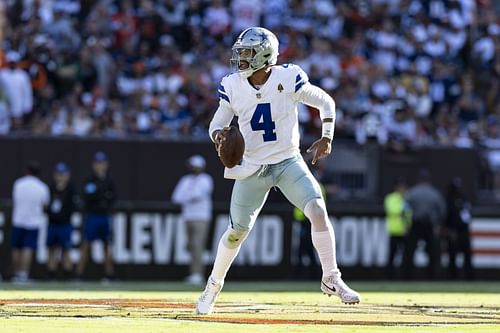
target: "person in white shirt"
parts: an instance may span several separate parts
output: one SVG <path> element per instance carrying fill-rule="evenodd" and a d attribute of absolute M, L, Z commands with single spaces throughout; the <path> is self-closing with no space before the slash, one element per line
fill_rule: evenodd
<path fill-rule="evenodd" d="M 191 261 L 189 270 L 190 274 L 185 280 L 189 284 L 200 284 L 204 281 L 205 267 L 203 258 L 208 230 L 212 217 L 212 202 L 213 180 L 211 176 L 204 172 L 206 164 L 205 159 L 199 155 L 194 155 L 189 158 L 187 163 L 190 173 L 180 178 L 172 194 L 172 201 L 182 206 L 181 217 L 186 224 L 188 240 L 188 247 L 191 257 Z"/>
<path fill-rule="evenodd" d="M 254 224 L 271 188 L 278 187 L 287 199 L 302 211 L 312 224 L 312 241 L 320 259 L 323 272 L 321 289 L 325 294 L 338 296 L 343 303 L 359 303 L 361 296 L 343 282 L 336 260 L 334 231 L 328 215 L 320 187 L 300 154 L 300 141 L 297 104 L 302 103 L 315 107 L 319 110 L 322 121 L 322 137 L 313 143 L 307 151 L 313 153 L 312 164 L 330 154 L 335 122 L 335 102 L 324 90 L 310 83 L 306 74 L 299 66 L 292 64 L 276 65 L 279 45 L 278 39 L 271 31 L 257 26 L 243 30 L 232 47 L 233 53 L 231 60 L 235 73 L 225 76 L 219 86 L 219 106 L 209 126 L 209 134 L 219 152 L 224 142 L 231 122 L 237 115 L 239 128 L 245 141 L 245 150 L 241 164 L 225 170 L 225 177 L 235 179 L 231 200 L 229 226 L 221 238 L 212 271 L 204 291 L 198 300 L 196 310 L 197 314 L 211 314 L 217 298 L 223 286 L 227 272 Z"/>
<path fill-rule="evenodd" d="M 11 123 L 9 111 L 7 102 L 3 95 L 3 93 L 0 87 L 0 136 L 8 134 L 10 130 Z"/>
<path fill-rule="evenodd" d="M 255 25 L 259 23 L 261 16 L 263 7 L 262 0 L 231 0 L 231 6 L 232 22 L 231 26 L 232 30 L 235 34 L 240 32 L 247 27 Z"/>
<path fill-rule="evenodd" d="M 37 247 L 38 232 L 45 220 L 45 207 L 48 203 L 50 198 L 50 192 L 48 186 L 38 178 L 40 171 L 39 163 L 35 161 L 30 161 L 27 166 L 26 175 L 16 180 L 13 187 L 13 204 L 11 240 L 12 252 L 13 274 L 13 282 L 27 282 L 29 278 L 29 272 L 33 255 Z"/>
<path fill-rule="evenodd" d="M 30 79 L 28 73 L 21 69 L 17 68 L 17 64 L 20 59 L 20 55 L 16 51 L 11 51 L 7 53 L 6 57 L 8 64 L 7 68 L 0 69 L 0 86 L 5 92 L 7 99 L 9 112 L 12 119 L 12 126 L 15 128 L 19 128 L 22 124 L 23 117 L 31 112 L 33 107 L 33 92 Z"/>

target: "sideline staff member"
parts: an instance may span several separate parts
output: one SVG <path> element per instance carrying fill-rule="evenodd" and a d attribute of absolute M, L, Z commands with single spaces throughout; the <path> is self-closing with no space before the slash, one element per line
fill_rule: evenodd
<path fill-rule="evenodd" d="M 92 166 L 92 173 L 88 180 L 84 183 L 83 195 L 85 215 L 84 232 L 84 237 L 80 251 L 80 261 L 77 270 L 77 278 L 81 278 L 88 260 L 89 252 L 91 243 L 98 240 L 102 241 L 104 245 L 105 261 L 104 260 L 105 278 L 107 280 L 114 278 L 114 272 L 111 242 L 112 236 L 111 212 L 116 198 L 114 182 L 110 176 L 108 171 L 109 165 L 107 155 L 100 151 L 95 154 Z"/>
<path fill-rule="evenodd" d="M 13 282 L 21 283 L 25 283 L 29 281 L 29 273 L 33 255 L 37 248 L 38 232 L 44 221 L 44 208 L 48 204 L 50 197 L 49 187 L 42 181 L 38 177 L 40 173 L 40 164 L 36 161 L 32 161 L 28 163 L 26 170 L 26 175 L 16 180 L 13 187 L 12 243 Z"/>
<path fill-rule="evenodd" d="M 188 238 L 188 247 L 191 257 L 191 261 L 189 270 L 190 274 L 185 280 L 189 284 L 203 284 L 205 277 L 205 267 L 203 259 L 208 231 L 212 217 L 212 202 L 213 180 L 211 176 L 205 172 L 206 161 L 201 155 L 195 155 L 188 158 L 187 165 L 190 172 L 182 177 L 177 184 L 172 195 L 172 202 L 182 205 L 182 210 L 181 216 L 185 222 Z"/>
<path fill-rule="evenodd" d="M 395 272 L 396 268 L 395 259 L 398 253 L 404 254 L 405 238 L 408 230 L 411 225 L 411 210 L 406 202 L 404 197 L 407 191 L 407 184 L 405 179 L 399 178 L 395 183 L 393 192 L 386 195 L 384 199 L 384 209 L 386 216 L 386 227 L 389 237 L 389 253 L 387 265 L 387 278 L 392 279 L 396 276 Z M 396 277 L 400 277 L 398 273 Z"/>
<path fill-rule="evenodd" d="M 71 224 L 71 216 L 75 210 L 76 202 L 76 194 L 71 179 L 70 169 L 67 164 L 63 162 L 58 162 L 55 167 L 53 174 L 53 182 L 50 187 L 51 199 L 47 209 L 49 222 L 48 227 L 46 244 L 49 249 L 49 255 L 47 264 L 49 279 L 55 279 L 60 259 L 60 257 L 65 280 L 71 277 L 72 271 L 72 263 L 70 257 L 70 250 L 72 246 L 71 237 L 73 228 Z"/>

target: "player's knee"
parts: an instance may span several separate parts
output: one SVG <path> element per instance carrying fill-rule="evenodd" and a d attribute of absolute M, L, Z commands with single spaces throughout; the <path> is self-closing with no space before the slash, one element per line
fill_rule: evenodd
<path fill-rule="evenodd" d="M 305 209 L 304 208 L 304 213 L 308 219 L 309 218 L 312 222 L 312 220 L 324 219 L 326 216 L 326 209 L 321 199 L 313 199 L 307 203 Z"/>
<path fill-rule="evenodd" d="M 326 208 L 322 199 L 314 199 L 310 201 L 309 201 L 306 206 L 304 210 L 304 213 L 306 217 L 310 220 L 313 225 L 322 224 L 324 224 L 327 220 L 327 213 Z"/>
<path fill-rule="evenodd" d="M 232 249 L 238 247 L 244 240 L 248 234 L 248 230 L 237 230 L 230 228 L 228 228 L 228 229 L 224 235 L 223 241 L 226 246 L 227 247 Z"/>

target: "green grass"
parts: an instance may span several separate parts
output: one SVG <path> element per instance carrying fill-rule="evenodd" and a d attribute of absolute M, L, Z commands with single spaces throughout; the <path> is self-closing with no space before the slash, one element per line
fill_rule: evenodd
<path fill-rule="evenodd" d="M 343 305 L 335 298 L 326 297 L 319 292 L 318 283 L 262 282 L 239 283 L 228 281 L 219 298 L 214 314 L 210 316 L 198 316 L 194 314 L 194 305 L 202 287 L 190 287 L 180 283 L 139 282 L 104 285 L 97 283 L 36 283 L 24 286 L 19 286 L 6 283 L 0 284 L 0 332 L 106 332 L 121 333 L 172 332 L 176 333 L 195 332 L 212 333 L 259 332 L 407 332 L 500 332 L 500 283 L 486 282 L 462 283 L 441 282 L 403 283 L 376 282 L 352 283 L 362 294 L 363 302 L 356 306 Z"/>

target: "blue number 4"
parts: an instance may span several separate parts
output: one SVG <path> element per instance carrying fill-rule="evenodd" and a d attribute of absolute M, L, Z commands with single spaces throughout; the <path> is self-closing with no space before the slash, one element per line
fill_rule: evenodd
<path fill-rule="evenodd" d="M 275 131 L 275 123 L 272 119 L 271 112 L 271 107 L 270 103 L 261 103 L 263 104 L 258 104 L 253 115 L 251 119 L 251 127 L 253 131 L 264 131 L 263 138 L 264 142 L 272 141 L 276 141 L 277 137 Z"/>

